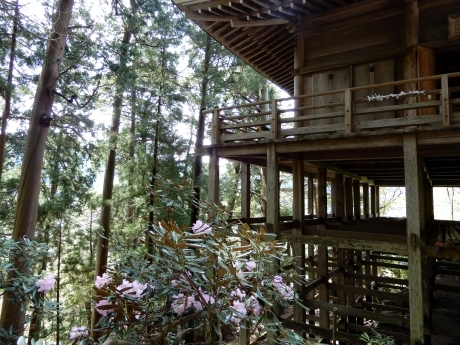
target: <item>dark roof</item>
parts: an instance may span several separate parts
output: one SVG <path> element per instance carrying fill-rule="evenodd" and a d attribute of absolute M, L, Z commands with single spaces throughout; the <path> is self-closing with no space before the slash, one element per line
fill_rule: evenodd
<path fill-rule="evenodd" d="M 291 95 L 294 90 L 294 50 L 296 43 L 296 31 L 305 21 L 309 21 L 327 14 L 339 11 L 356 3 L 370 2 L 366 0 L 241 0 L 234 1 L 223 0 L 172 0 L 175 4 L 185 12 L 186 17 L 192 20 L 233 53 Z"/>

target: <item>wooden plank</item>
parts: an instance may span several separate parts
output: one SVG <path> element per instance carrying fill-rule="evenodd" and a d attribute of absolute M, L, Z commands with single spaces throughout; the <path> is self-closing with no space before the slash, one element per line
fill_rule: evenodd
<path fill-rule="evenodd" d="M 400 340 L 406 342 L 410 342 L 410 338 L 408 335 L 382 330 L 384 329 L 378 328 L 378 333 L 392 337 L 393 339 Z M 348 323 L 345 325 L 348 329 L 352 330 L 371 334 L 369 327 L 356 325 Z"/>
<path fill-rule="evenodd" d="M 327 237 L 322 237 L 310 235 L 279 234 L 278 239 L 281 241 L 293 243 L 302 243 L 314 245 L 323 245 L 333 247 L 354 249 L 355 250 L 367 250 L 384 252 L 396 254 L 407 255 L 407 243 L 395 243 L 371 241 L 358 239 Z"/>
<path fill-rule="evenodd" d="M 339 173 L 336 173 L 334 182 L 335 188 L 335 215 L 338 220 L 338 221 L 342 221 L 344 219 L 345 215 L 345 203 L 344 196 L 345 198 L 344 189 L 343 175 Z"/>
<path fill-rule="evenodd" d="M 332 339 L 333 333 L 332 335 L 332 330 L 319 327 L 315 326 L 311 324 L 301 324 L 291 320 L 281 319 L 282 325 L 286 328 L 308 333 L 308 334 L 315 335 L 325 338 Z M 360 339 L 359 335 L 354 335 L 343 332 L 336 332 L 336 340 L 355 345 L 366 345 L 366 343 Z"/>
<path fill-rule="evenodd" d="M 345 121 L 344 119 L 345 125 L 345 132 L 350 134 L 353 130 L 353 119 L 352 110 L 351 91 L 348 87 L 346 90 L 345 88 L 345 96 L 344 94 L 345 100 L 345 110 L 344 108 L 345 116 Z"/>
<path fill-rule="evenodd" d="M 406 235 L 400 235 L 380 233 L 376 233 L 364 231 L 352 231 L 351 228 L 347 230 L 335 230 L 325 229 L 309 228 L 304 230 L 303 234 L 308 235 L 325 236 L 339 238 L 355 239 L 371 241 L 379 242 L 398 243 L 406 243 Z"/>
<path fill-rule="evenodd" d="M 211 202 L 218 204 L 219 202 L 219 158 L 216 153 L 216 149 L 212 149 L 212 153 L 209 159 L 209 165 L 208 188 L 208 197 Z"/>
<path fill-rule="evenodd" d="M 408 308 L 404 308 L 387 305 L 380 304 L 374 303 L 363 302 L 363 306 L 377 310 L 386 311 L 392 311 L 398 313 L 399 313 L 402 315 L 407 315 L 409 314 L 409 310 Z"/>
<path fill-rule="evenodd" d="M 376 186 L 371 186 L 370 189 L 371 195 L 370 199 L 371 205 L 371 210 L 370 208 L 371 215 L 374 219 L 375 218 L 377 213 L 376 210 Z"/>
<path fill-rule="evenodd" d="M 409 297 L 411 340 L 411 344 L 425 344 L 425 339 L 424 335 L 426 326 L 424 322 L 424 311 L 423 306 L 426 298 L 424 290 L 422 267 L 422 252 L 423 240 L 421 237 L 421 230 L 426 226 L 423 222 L 423 195 L 421 195 L 423 190 L 422 181 L 422 167 L 420 158 L 417 152 L 417 139 L 414 134 L 404 135 L 404 155 L 406 198 L 407 234 L 408 262 L 408 276 L 411 287 Z"/>
<path fill-rule="evenodd" d="M 408 303 L 409 301 L 409 296 L 404 294 L 398 293 L 394 293 L 364 288 L 346 285 L 341 285 L 333 283 L 328 283 L 330 289 L 340 291 L 344 291 L 356 293 L 366 295 L 368 294 L 377 297 Z M 409 320 L 406 319 L 408 325 L 409 327 Z"/>
<path fill-rule="evenodd" d="M 337 304 L 326 303 L 312 300 L 308 300 L 304 303 L 307 307 L 316 309 L 332 311 L 337 308 L 338 315 L 343 316 L 351 316 L 369 319 L 394 325 L 404 327 L 409 327 L 409 320 L 403 317 L 392 315 L 388 315 L 360 309 L 337 305 Z"/>
<path fill-rule="evenodd" d="M 389 283 L 404 285 L 408 285 L 408 279 L 391 278 L 391 277 L 376 276 L 368 274 L 363 274 L 351 272 L 349 274 L 348 271 L 345 275 L 350 277 L 363 279 L 365 280 L 378 282 Z M 373 264 L 368 266 L 378 266 L 382 263 L 373 260 Z M 364 261 L 362 262 L 364 263 L 368 260 Z"/>

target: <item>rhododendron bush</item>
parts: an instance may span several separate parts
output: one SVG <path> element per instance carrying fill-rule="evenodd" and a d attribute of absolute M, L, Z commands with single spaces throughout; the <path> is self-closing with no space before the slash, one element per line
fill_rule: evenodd
<path fill-rule="evenodd" d="M 276 303 L 282 308 L 301 303 L 293 289 L 293 282 L 302 283 L 302 277 L 296 274 L 292 258 L 285 253 L 285 245 L 263 230 L 253 231 L 247 224 L 231 225 L 219 220 L 226 217 L 216 214 L 212 217 L 215 221 L 197 220 L 192 228 L 178 225 L 173 221 L 162 221 L 154 226 L 147 234 L 147 241 L 154 244 L 154 253 L 139 254 L 138 246 L 144 241 L 144 236 L 138 236 L 139 242 L 131 245 L 118 245 L 111 250 L 118 251 L 119 259 L 110 266 L 105 274 L 96 278 L 94 288 L 96 292 L 95 309 L 103 316 L 98 327 L 108 331 L 116 331 L 120 337 L 131 341 L 158 344 L 180 344 L 186 334 L 191 331 L 202 334 L 201 343 L 207 332 L 208 342 L 214 335 L 214 343 L 223 341 L 223 333 L 246 328 L 253 342 L 259 342 L 265 339 L 267 330 L 276 332 L 278 339 L 294 343 L 302 343 L 302 339 L 291 331 L 285 330 L 273 315 L 272 308 Z"/>

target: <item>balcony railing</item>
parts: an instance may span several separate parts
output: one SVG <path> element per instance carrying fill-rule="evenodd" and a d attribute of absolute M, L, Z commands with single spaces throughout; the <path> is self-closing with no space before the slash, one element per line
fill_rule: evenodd
<path fill-rule="evenodd" d="M 291 138 L 304 138 L 313 134 L 352 133 L 366 131 L 391 131 L 397 128 L 411 127 L 448 126 L 460 123 L 460 72 L 356 87 L 322 93 L 310 94 L 293 97 L 212 109 L 204 111 L 205 114 L 212 114 L 210 143 L 215 144 L 267 140 L 275 140 Z"/>

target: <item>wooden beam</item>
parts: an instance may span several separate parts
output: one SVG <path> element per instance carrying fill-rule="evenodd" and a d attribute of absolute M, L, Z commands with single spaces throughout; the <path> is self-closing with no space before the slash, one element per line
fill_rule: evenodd
<path fill-rule="evenodd" d="M 425 226 L 424 221 L 422 171 L 421 159 L 418 155 L 417 148 L 417 139 L 415 134 L 409 134 L 404 136 L 404 153 L 405 175 L 406 197 L 407 237 L 408 261 L 408 277 L 411 288 L 409 292 L 410 321 L 411 337 L 411 345 L 425 344 L 425 332 L 428 332 L 427 326 L 424 321 L 424 310 L 423 305 L 427 302 L 424 288 L 422 266 L 422 248 L 424 245 L 422 236 L 422 232 Z"/>
<path fill-rule="evenodd" d="M 334 182 L 335 186 L 335 217 L 340 221 L 344 220 L 345 216 L 345 199 L 344 188 L 343 175 L 341 174 L 335 174 L 335 178 Z"/>
<path fill-rule="evenodd" d="M 371 208 L 370 210 L 372 218 L 374 218 L 377 216 L 376 207 L 376 186 L 371 186 L 370 189 L 371 194 L 370 199 Z"/>
<path fill-rule="evenodd" d="M 322 245 L 332 247 L 345 248 L 357 250 L 366 250 L 390 253 L 403 255 L 407 255 L 407 243 L 398 243 L 377 241 L 373 241 L 358 239 L 327 237 L 323 237 L 312 235 L 303 235 L 279 234 L 278 236 L 279 240 L 292 243 L 303 243 L 313 245 Z M 455 252 L 457 258 L 460 257 L 460 252 L 451 251 L 448 253 Z M 433 250 L 434 252 L 434 245 Z"/>

